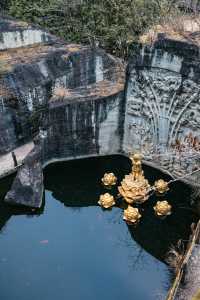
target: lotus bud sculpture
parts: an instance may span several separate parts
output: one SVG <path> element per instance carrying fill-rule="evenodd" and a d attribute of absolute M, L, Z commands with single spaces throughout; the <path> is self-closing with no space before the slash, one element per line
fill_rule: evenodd
<path fill-rule="evenodd" d="M 156 215 L 161 217 L 170 215 L 171 213 L 171 205 L 166 201 L 158 201 L 154 207 L 154 212 L 155 210 Z"/>
<path fill-rule="evenodd" d="M 162 179 L 160 179 L 156 181 L 154 185 L 154 188 L 157 193 L 161 195 L 166 193 L 169 189 L 168 186 L 168 182 L 167 182 Z"/>
<path fill-rule="evenodd" d="M 102 179 L 101 180 L 104 186 L 109 187 L 114 186 L 112 185 L 116 185 L 117 179 L 117 177 L 112 173 L 105 173 Z"/>
<path fill-rule="evenodd" d="M 133 207 L 129 205 L 127 209 L 124 210 L 124 214 L 123 219 L 129 223 L 129 222 L 135 224 L 140 220 L 141 216 L 141 214 L 140 214 L 138 209 Z"/>
<path fill-rule="evenodd" d="M 106 208 L 106 209 L 111 207 L 115 205 L 115 201 L 113 196 L 111 194 L 107 193 L 106 193 L 102 195 L 101 195 L 99 200 L 98 203 L 98 204 L 104 208 Z"/>

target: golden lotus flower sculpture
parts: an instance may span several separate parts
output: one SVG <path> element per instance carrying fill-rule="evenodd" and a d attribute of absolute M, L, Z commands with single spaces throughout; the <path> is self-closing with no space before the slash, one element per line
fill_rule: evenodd
<path fill-rule="evenodd" d="M 136 223 L 140 220 L 141 216 L 141 214 L 140 214 L 138 209 L 133 207 L 129 205 L 127 209 L 124 210 L 124 214 L 123 219 L 128 222 L 135 224 Z"/>
<path fill-rule="evenodd" d="M 154 188 L 157 193 L 161 195 L 165 193 L 169 190 L 168 186 L 168 182 L 167 182 L 162 179 L 160 179 L 156 181 L 154 185 Z"/>
<path fill-rule="evenodd" d="M 105 173 L 102 179 L 101 180 L 104 185 L 104 186 L 109 187 L 115 185 L 116 185 L 117 179 L 117 177 L 113 174 L 115 173 Z"/>
<path fill-rule="evenodd" d="M 136 181 L 134 174 L 131 173 L 131 174 L 125 176 L 125 177 L 118 188 L 120 194 L 125 200 L 128 204 L 138 203 L 142 203 L 146 201 L 149 197 L 148 192 L 149 194 L 150 188 L 150 186 L 147 180 L 142 176 L 138 177 L 138 178 Z"/>
<path fill-rule="evenodd" d="M 161 217 L 163 216 L 167 216 L 171 214 L 171 208 L 172 208 L 170 204 L 166 201 L 158 201 L 154 207 L 154 212 L 155 210 L 156 215 Z"/>
<path fill-rule="evenodd" d="M 154 185 L 155 186 L 150 186 L 149 181 L 145 178 L 142 166 L 142 155 L 137 153 L 131 155 L 130 158 L 132 162 L 132 170 L 130 174 L 125 176 L 118 188 L 120 195 L 117 196 L 117 199 L 121 197 L 128 203 L 128 207 L 124 211 L 123 219 L 128 223 L 135 224 L 140 220 L 141 216 L 138 209 L 131 206 L 132 204 L 136 203 L 140 204 L 144 202 L 155 192 L 159 195 L 164 195 L 169 189 L 168 185 L 171 184 L 161 179 L 157 180 Z M 171 205 L 166 201 L 158 201 L 154 207 L 155 214 L 160 217 L 163 218 L 171 214 Z M 106 193 L 102 195 L 101 194 L 98 204 L 105 208 L 110 208 L 116 204 L 113 195 Z M 101 180 L 104 186 L 105 187 L 110 188 L 116 184 L 117 180 L 116 176 L 112 173 L 105 173 Z"/>
<path fill-rule="evenodd" d="M 106 193 L 102 195 L 101 195 L 99 200 L 98 203 L 101 206 L 105 208 L 109 208 L 115 205 L 115 201 L 113 196 L 111 195 L 112 194 Z"/>

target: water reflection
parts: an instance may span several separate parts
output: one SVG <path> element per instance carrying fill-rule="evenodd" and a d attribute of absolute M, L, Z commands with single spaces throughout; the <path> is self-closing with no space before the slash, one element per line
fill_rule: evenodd
<path fill-rule="evenodd" d="M 194 219 L 188 204 L 189 190 L 182 185 L 171 191 L 168 196 L 173 206 L 173 214 L 163 221 L 156 218 L 152 210 L 154 198 L 144 205 L 144 216 L 137 227 L 127 226 L 122 219 L 122 209 L 115 207 L 110 211 L 104 211 L 97 205 L 98 197 L 104 190 L 98 181 L 106 171 L 113 171 L 121 180 L 124 175 L 130 171 L 130 164 L 127 159 L 120 157 L 103 158 L 83 160 L 58 164 L 50 166 L 45 170 L 45 195 L 43 207 L 35 212 L 28 209 L 12 208 L 0 203 L 0 269 L 0 299 L 11 300 L 19 298 L 23 300 L 36 300 L 71 299 L 75 300 L 84 299 L 90 300 L 107 299 L 128 299 L 146 300 L 165 299 L 172 278 L 172 274 L 164 262 L 165 255 L 172 243 L 176 244 L 179 239 L 188 239 L 190 224 Z M 0 182 L 1 200 L 12 182 L 12 177 Z M 153 181 L 162 175 L 152 169 L 144 168 L 149 180 Z M 12 281 L 12 289 L 9 288 Z"/>

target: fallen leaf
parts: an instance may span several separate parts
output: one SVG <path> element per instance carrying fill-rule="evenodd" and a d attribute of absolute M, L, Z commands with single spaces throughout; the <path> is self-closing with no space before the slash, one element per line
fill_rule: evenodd
<path fill-rule="evenodd" d="M 46 244 L 50 241 L 46 240 L 42 240 L 41 239 L 40 244 Z"/>

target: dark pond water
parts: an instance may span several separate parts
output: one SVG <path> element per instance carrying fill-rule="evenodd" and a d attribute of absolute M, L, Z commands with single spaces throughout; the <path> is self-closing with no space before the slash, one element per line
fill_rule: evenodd
<path fill-rule="evenodd" d="M 176 245 L 179 239 L 187 240 L 190 233 L 190 224 L 194 221 L 194 217 L 189 206 L 189 190 L 182 184 L 178 184 L 172 188 L 167 197 L 173 207 L 173 215 L 162 221 L 154 216 L 152 208 L 157 199 L 151 198 L 142 208 L 143 219 L 137 227 L 128 226 L 122 219 L 122 210 L 116 207 L 109 211 L 103 211 L 97 204 L 99 194 L 104 191 L 98 181 L 106 171 L 114 171 L 120 179 L 130 171 L 130 164 L 128 160 L 122 157 L 116 156 L 104 158 L 91 159 L 55 164 L 45 169 L 45 187 L 44 204 L 42 208 L 36 212 L 20 208 L 11 208 L 3 204 L 2 200 L 12 181 L 12 178 L 0 181 L 0 300 L 7 300 L 63 300 L 67 299 L 78 300 L 82 299 L 93 300 L 103 299 L 146 300 L 165 299 L 168 290 L 173 278 L 172 272 L 164 261 L 167 252 L 171 245 Z M 151 182 L 163 175 L 156 171 L 146 167 L 145 173 Z"/>

